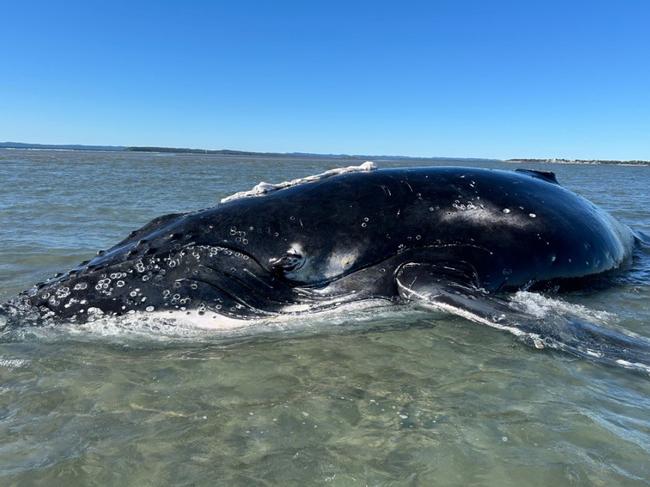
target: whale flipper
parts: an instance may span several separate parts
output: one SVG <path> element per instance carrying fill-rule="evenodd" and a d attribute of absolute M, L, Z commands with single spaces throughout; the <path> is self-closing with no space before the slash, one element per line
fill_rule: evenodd
<path fill-rule="evenodd" d="M 628 334 L 572 316 L 561 315 L 541 318 L 517 309 L 509 301 L 493 295 L 482 289 L 471 280 L 450 280 L 448 275 L 453 274 L 445 265 L 443 274 L 440 265 L 425 263 L 411 263 L 403 265 L 396 275 L 396 282 L 400 296 L 404 299 L 415 302 L 424 307 L 453 314 L 483 325 L 509 332 L 526 344 L 538 349 L 550 348 L 564 351 L 577 356 L 644 372 L 650 374 L 650 340 Z"/>

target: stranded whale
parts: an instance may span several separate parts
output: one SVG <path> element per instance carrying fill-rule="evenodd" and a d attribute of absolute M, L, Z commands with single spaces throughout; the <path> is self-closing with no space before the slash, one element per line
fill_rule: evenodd
<path fill-rule="evenodd" d="M 586 279 L 621 268 L 630 260 L 635 238 L 630 230 L 592 203 L 559 185 L 553 173 L 528 170 L 510 171 L 455 167 L 435 167 L 376 170 L 371 162 L 361 166 L 329 171 L 320 175 L 276 185 L 260 184 L 250 191 L 239 193 L 212 208 L 158 217 L 114 246 L 66 273 L 34 287 L 2 306 L 10 321 L 83 322 L 98 314 L 105 316 L 152 312 L 185 313 L 205 319 L 249 320 L 330 308 L 345 302 L 363 300 L 412 301 L 514 333 L 538 348 L 549 346 L 611 362 L 633 364 L 647 349 L 647 343 L 595 325 L 571 320 L 551 326 L 513 309 L 502 299 L 503 293 L 525 289 L 558 289 L 580 286 Z"/>

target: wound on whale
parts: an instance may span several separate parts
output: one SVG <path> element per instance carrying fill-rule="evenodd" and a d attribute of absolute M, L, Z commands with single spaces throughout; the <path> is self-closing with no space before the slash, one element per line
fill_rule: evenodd
<path fill-rule="evenodd" d="M 507 294 L 521 289 L 554 292 L 585 285 L 592 278 L 623 269 L 631 258 L 635 240 L 632 231 L 591 202 L 561 186 L 553 173 L 530 170 L 506 171 L 464 167 L 436 167 L 380 169 L 368 163 L 278 184 L 261 183 L 251 190 L 238 193 L 209 209 L 159 216 L 112 247 L 67 272 L 27 290 L 1 307 L 7 325 L 89 321 L 98 315 L 103 317 L 142 313 L 181 313 L 213 320 L 255 320 L 329 309 L 347 302 L 380 299 L 388 304 L 407 302 L 461 316 L 474 322 L 507 331 L 536 348 L 553 348 L 609 363 L 644 369 L 650 362 L 648 341 L 570 317 L 553 325 L 511 307 Z"/>

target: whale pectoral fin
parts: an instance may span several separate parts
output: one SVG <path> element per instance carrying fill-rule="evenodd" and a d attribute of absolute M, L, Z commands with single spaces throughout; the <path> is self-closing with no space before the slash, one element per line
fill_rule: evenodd
<path fill-rule="evenodd" d="M 563 351 L 579 357 L 650 373 L 650 340 L 590 322 L 579 316 L 559 313 L 540 317 L 525 312 L 514 302 L 487 292 L 468 279 L 449 279 L 450 272 L 440 273 L 441 266 L 424 263 L 411 263 L 403 265 L 396 275 L 396 283 L 401 298 L 417 303 L 423 307 L 453 314 L 477 323 L 511 333 L 524 343 L 538 349 L 550 348 Z"/>
<path fill-rule="evenodd" d="M 396 282 L 399 294 L 404 299 L 416 302 L 423 306 L 447 312 L 467 318 L 473 321 L 493 326 L 506 311 L 513 311 L 507 304 L 493 298 L 486 292 L 480 289 L 474 277 L 461 270 L 445 265 L 422 263 L 409 263 L 402 266 L 396 276 Z"/>

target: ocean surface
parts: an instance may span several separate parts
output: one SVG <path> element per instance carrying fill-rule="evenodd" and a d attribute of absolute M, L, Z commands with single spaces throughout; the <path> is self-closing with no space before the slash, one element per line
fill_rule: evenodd
<path fill-rule="evenodd" d="M 650 485 L 650 376 L 551 351 L 530 349 L 507 334 L 454 317 L 433 314 L 406 307 L 392 309 L 371 307 L 296 319 L 276 329 L 235 339 L 141 322 L 0 333 L 0 486 L 322 485 L 343 486 L 388 485 L 423 486 L 601 486 Z M 336 158 L 285 158 L 65 151 L 0 150 L 0 301 L 107 248 L 157 215 L 212 206 L 225 196 L 250 188 L 259 181 L 278 182 L 364 161 Z M 639 248 L 632 269 L 610 286 L 558 296 L 522 293 L 516 299 L 543 314 L 570 311 L 599 323 L 650 337 L 650 249 Z M 539 164 L 526 167 L 555 171 L 560 182 L 608 210 L 636 231 L 650 234 L 650 167 Z M 522 166 L 491 161 L 413 160 L 377 161 L 379 167 L 430 165 L 466 165 L 512 169 Z"/>

